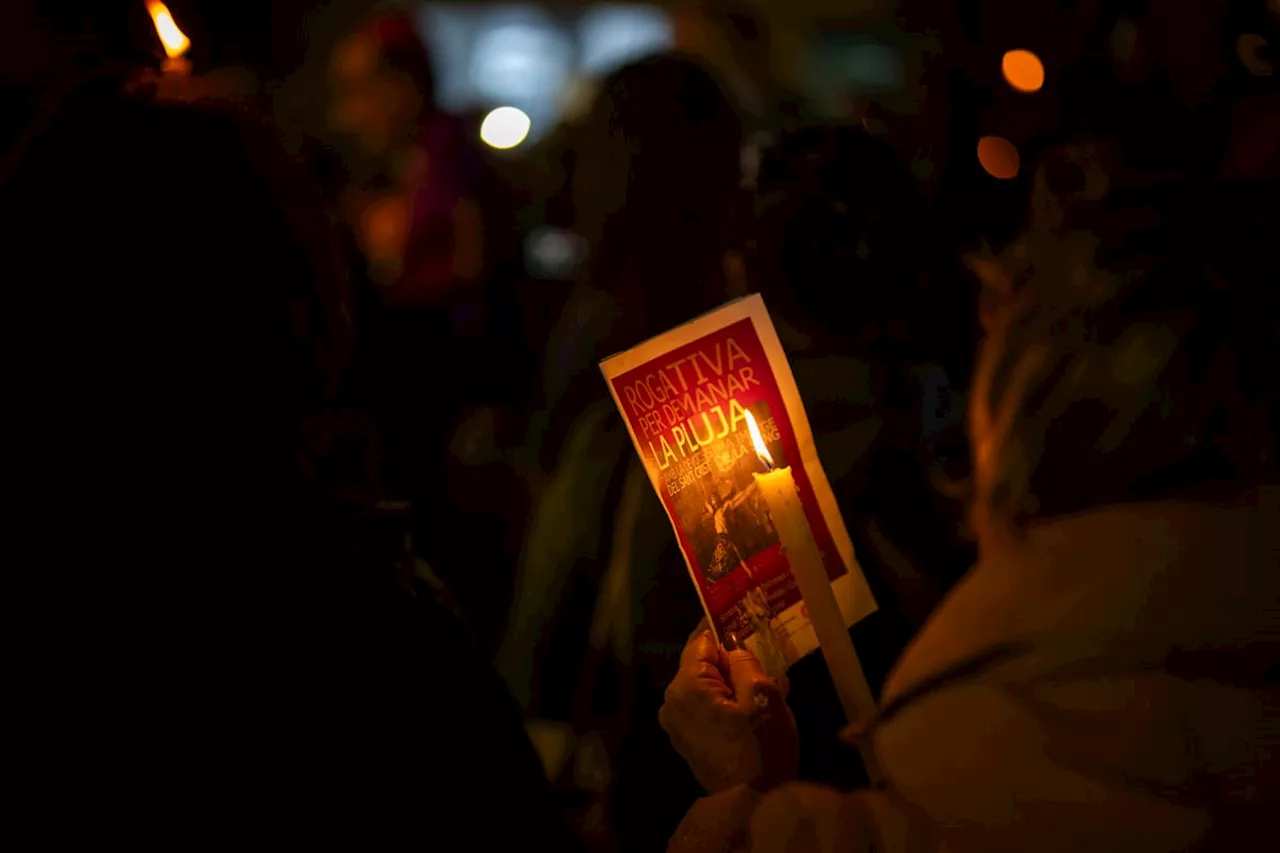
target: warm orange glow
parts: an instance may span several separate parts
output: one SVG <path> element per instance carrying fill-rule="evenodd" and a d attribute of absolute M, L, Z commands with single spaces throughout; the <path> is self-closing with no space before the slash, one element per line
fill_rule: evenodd
<path fill-rule="evenodd" d="M 979 140 L 977 148 L 978 159 L 983 168 L 992 176 L 1001 179 L 1010 179 L 1016 176 L 1020 167 L 1020 159 L 1016 148 L 1007 140 L 998 136 L 986 136 Z"/>
<path fill-rule="evenodd" d="M 752 443 L 755 451 L 760 460 L 771 470 L 775 467 L 772 457 L 766 446 L 756 420 L 749 410 L 743 409 L 744 414 Z"/>
<path fill-rule="evenodd" d="M 1019 49 L 1007 51 L 1002 58 L 1002 70 L 1005 78 L 1012 88 L 1025 93 L 1035 92 L 1042 88 L 1045 80 L 1045 70 L 1041 61 L 1032 51 Z"/>
<path fill-rule="evenodd" d="M 167 56 L 172 60 L 182 56 L 190 48 L 190 41 L 177 25 L 167 7 L 159 0 L 147 0 L 146 5 Z"/>

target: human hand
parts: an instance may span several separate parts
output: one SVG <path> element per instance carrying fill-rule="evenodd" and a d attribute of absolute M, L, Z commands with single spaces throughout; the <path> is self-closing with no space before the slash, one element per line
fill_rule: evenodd
<path fill-rule="evenodd" d="M 798 761 L 798 739 L 795 721 L 785 701 L 785 684 L 769 678 L 754 655 L 745 648 L 727 652 L 717 644 L 710 630 L 695 634 L 683 651 L 679 670 L 667 690 L 658 720 L 703 787 L 711 794 L 745 783 L 764 791 L 778 784 L 795 778 Z"/>

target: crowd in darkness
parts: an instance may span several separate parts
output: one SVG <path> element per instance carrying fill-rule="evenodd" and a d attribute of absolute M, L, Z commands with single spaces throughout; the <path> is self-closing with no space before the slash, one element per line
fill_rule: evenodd
<path fill-rule="evenodd" d="M 1275 247 L 1279 101 L 1239 33 L 1277 33 L 1275 4 L 1196 4 L 1198 38 L 1143 4 L 1101 3 L 1070 55 L 1054 66 L 1055 124 L 1021 147 L 1021 177 L 1000 183 L 973 159 L 963 67 L 941 76 L 956 102 L 927 183 L 875 121 L 825 121 L 765 85 L 778 103 L 748 105 L 714 62 L 674 50 L 633 61 L 599 81 L 591 106 L 521 161 L 480 147 L 476 118 L 442 111 L 417 15 L 391 10 L 356 21 L 317 58 L 302 45 L 307 4 L 170 3 L 192 36 L 195 72 L 163 71 L 155 32 L 142 0 L 7 8 L 1 178 L 8 321 L 5 338 L 14 554 L 14 735 L 30 812 L 53 838 L 356 840 L 420 838 L 446 849 L 656 850 L 739 849 L 718 835 L 756 814 L 753 833 L 803 814 L 845 828 L 825 796 L 869 783 L 820 654 L 791 667 L 785 699 L 800 736 L 793 775 L 816 787 L 779 801 L 775 786 L 704 791 L 688 744 L 700 723 L 672 732 L 673 702 L 689 700 L 701 605 L 676 541 L 597 367 L 600 360 L 744 294 L 762 293 L 790 361 L 826 471 L 879 609 L 851 629 L 873 691 L 904 704 L 901 679 L 956 661 L 941 646 L 1013 655 L 1012 692 L 1107 654 L 1127 673 L 1129 633 L 1073 635 L 1060 613 L 1088 598 L 1037 573 L 1050 564 L 1141 567 L 1164 557 L 1142 512 L 1117 528 L 1108 508 L 1265 504 L 1276 481 L 1275 369 L 1280 330 L 1259 292 L 1280 283 Z M 1176 686 L 1217 678 L 1240 717 L 1240 748 L 1210 744 L 1195 782 L 1162 780 L 1179 808 L 1227 814 L 1205 837 L 1252 828 L 1277 794 L 1274 759 L 1257 760 L 1254 790 L 1222 782 L 1274 740 L 1276 583 L 1245 570 L 1269 558 L 1232 546 L 1212 595 L 1204 569 L 1102 600 L 1149 600 L 1151 618 L 1089 605 L 1163 643 L 1211 656 L 1152 664 Z M 985 826 L 953 849 L 1032 849 L 1073 814 L 1027 817 L 1035 828 L 965 817 L 899 749 L 947 751 L 932 734 L 902 749 L 886 712 L 884 755 L 902 759 L 897 788 L 857 806 L 870 827 L 894 809 L 931 826 Z M 282 93 L 303 61 L 323 68 L 312 124 L 281 119 Z M 1183 561 L 1208 554 L 1241 518 L 1190 512 Z M 1006 556 L 1006 525 L 1033 580 L 1011 592 L 970 569 Z M 1117 839 L 1161 814 L 1143 795 L 1096 823 Z M 1233 724 L 1178 692 L 1198 738 Z M 1184 617 L 1198 596 L 1232 618 L 1235 635 Z M 763 26 L 734 9 L 719 24 L 763 39 Z M 1136 31 L 1142 50 L 1117 53 L 1117 20 Z M 1081 531 L 1044 546 L 1038 532 L 1083 520 Z M 1182 849 L 1137 835 L 1132 850 Z M 1227 646 L 1249 672 L 1224 676 Z M 1091 541 L 1108 559 L 1070 549 Z M 1028 601 L 1025 625 L 1009 596 Z"/>

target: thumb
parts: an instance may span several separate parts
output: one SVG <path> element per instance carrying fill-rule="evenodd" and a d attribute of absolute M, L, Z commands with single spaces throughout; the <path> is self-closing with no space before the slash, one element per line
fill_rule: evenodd
<path fill-rule="evenodd" d="M 768 677 L 759 661 L 751 651 L 744 648 L 727 652 L 730 685 L 733 691 L 733 703 L 746 710 L 752 711 L 762 709 L 774 701 L 781 700 L 781 693 L 777 685 Z"/>

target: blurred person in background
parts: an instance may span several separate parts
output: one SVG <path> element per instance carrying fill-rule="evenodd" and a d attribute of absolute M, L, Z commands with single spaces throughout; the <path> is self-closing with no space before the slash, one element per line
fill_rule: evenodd
<path fill-rule="evenodd" d="M 357 143 L 349 156 L 357 172 L 363 171 L 374 185 L 353 187 L 352 213 L 377 280 L 384 287 L 383 300 L 399 307 L 449 305 L 452 296 L 477 282 L 483 267 L 482 221 L 478 205 L 478 158 L 459 123 L 440 111 L 435 102 L 434 70 L 413 16 L 406 12 L 380 13 L 340 41 L 332 55 L 330 125 Z"/>
<path fill-rule="evenodd" d="M 7 261 L 38 272 L 38 281 L 12 294 L 10 310 L 23 321 L 5 341 L 16 456 L 8 480 L 23 507 L 12 519 L 17 548 L 49 564 L 13 590 L 31 648 L 12 669 L 21 742 L 8 750 L 10 770 L 23 779 L 22 813 L 59 838 L 173 838 L 175 832 L 317 840 L 358 832 L 445 846 L 575 848 L 554 808 L 541 767 L 499 678 L 467 640 L 464 627 L 425 584 L 407 581 L 370 539 L 324 433 L 351 349 L 345 289 L 314 194 L 267 124 L 235 104 L 170 100 L 157 82 L 154 34 L 149 45 L 103 43 L 95 71 L 59 92 L 0 173 L 0 203 L 14 248 Z M 100 3 L 99 14 L 146 15 L 140 3 Z M 135 60 L 151 50 L 151 69 Z"/>
<path fill-rule="evenodd" d="M 767 18 L 758 6 L 734 0 L 699 0 L 675 5 L 671 11 L 675 49 L 698 57 L 723 77 L 728 92 L 749 123 L 767 123 L 776 118 L 771 112 L 777 101 L 779 83 L 771 66 L 773 45 Z"/>
<path fill-rule="evenodd" d="M 436 103 L 433 66 L 412 11 L 379 12 L 339 42 L 330 60 L 330 126 L 354 144 L 345 154 L 347 217 L 365 259 L 367 276 L 356 307 L 362 342 L 357 353 L 357 392 L 367 402 L 384 436 L 384 476 L 394 496 L 411 504 L 416 545 L 457 593 L 487 650 L 496 644 L 526 511 L 525 492 L 503 455 L 504 434 L 514 428 L 514 411 L 527 397 L 532 361 L 520 348 L 513 297 L 494 274 L 506 248 L 492 227 L 506 203 L 463 121 L 442 111 Z"/>
<path fill-rule="evenodd" d="M 567 723 L 580 735 L 599 728 L 609 755 L 618 759 L 611 776 L 637 790 L 620 790 L 610 812 L 624 849 L 653 849 L 677 815 L 682 796 L 657 798 L 646 782 L 661 732 L 652 724 L 666 675 L 652 672 L 653 659 L 669 655 L 672 665 L 687 631 L 680 623 L 701 609 L 682 562 L 630 562 L 630 532 L 640 509 L 661 508 L 634 456 L 625 428 L 599 374 L 598 360 L 700 314 L 725 300 L 724 254 L 729 245 L 732 211 L 738 193 L 742 122 L 714 76 L 692 58 L 669 53 L 633 63 L 609 75 L 579 132 L 572 182 L 574 230 L 591 246 L 584 274 L 565 304 L 548 345 L 527 450 L 532 465 L 549 474 L 530 523 L 499 666 L 530 714 Z M 658 569 L 673 573 L 661 582 L 663 604 L 646 612 L 643 637 L 632 636 L 634 605 L 653 588 Z M 668 525 L 653 541 L 675 544 Z"/>

